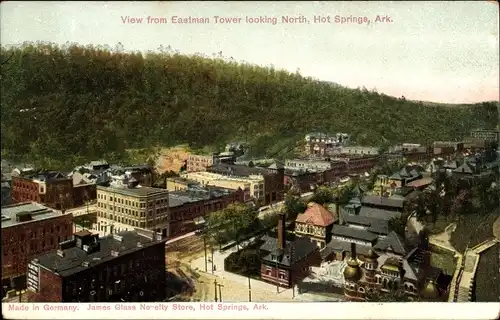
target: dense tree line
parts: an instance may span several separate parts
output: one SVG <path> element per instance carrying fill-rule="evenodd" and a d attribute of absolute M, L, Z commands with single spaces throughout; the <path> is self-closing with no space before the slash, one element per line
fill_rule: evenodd
<path fill-rule="evenodd" d="M 46 166 L 71 166 L 78 162 L 104 157 L 111 161 L 123 159 L 129 148 L 146 148 L 187 143 L 196 149 L 207 145 L 220 146 L 232 140 L 245 140 L 251 145 L 251 153 L 260 156 L 269 156 L 292 149 L 305 133 L 316 130 L 351 132 L 356 143 L 376 145 L 380 143 L 408 141 L 422 142 L 460 138 L 474 127 L 493 128 L 498 122 L 498 113 L 495 103 L 446 107 L 399 99 L 363 89 L 349 89 L 270 67 L 262 67 L 219 57 L 191 56 L 181 55 L 167 47 L 145 54 L 124 52 L 123 47 L 82 46 L 75 44 L 60 46 L 42 43 L 28 43 L 18 47 L 2 48 L 0 57 L 1 67 L 1 126 L 3 155 L 16 160 L 24 159 Z"/>

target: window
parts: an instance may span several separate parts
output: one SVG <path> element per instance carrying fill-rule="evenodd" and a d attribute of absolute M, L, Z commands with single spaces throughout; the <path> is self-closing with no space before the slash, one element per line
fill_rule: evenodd
<path fill-rule="evenodd" d="M 266 266 L 266 275 L 271 276 L 272 274 L 272 267 Z"/>

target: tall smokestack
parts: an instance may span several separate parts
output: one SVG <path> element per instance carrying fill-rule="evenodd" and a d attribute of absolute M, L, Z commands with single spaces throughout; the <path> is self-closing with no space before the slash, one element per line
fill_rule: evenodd
<path fill-rule="evenodd" d="M 356 249 L 356 245 L 355 243 L 351 243 L 351 258 L 355 259 L 357 256 Z"/>
<path fill-rule="evenodd" d="M 281 249 L 285 249 L 286 245 L 286 216 L 284 213 L 280 213 L 280 215 L 278 225 L 278 231 L 277 229 L 278 237 L 278 248 Z"/>

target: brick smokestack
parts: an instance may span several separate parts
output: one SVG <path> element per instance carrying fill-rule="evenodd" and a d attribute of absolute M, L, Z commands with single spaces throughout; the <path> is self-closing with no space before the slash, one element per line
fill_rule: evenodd
<path fill-rule="evenodd" d="M 277 234 L 278 236 L 278 244 L 277 244 L 279 249 L 285 249 L 286 245 L 286 216 L 284 213 L 280 213 L 279 218 Z"/>
<path fill-rule="evenodd" d="M 357 256 L 356 249 L 356 245 L 355 243 L 351 243 L 351 256 L 352 258 L 356 258 Z"/>

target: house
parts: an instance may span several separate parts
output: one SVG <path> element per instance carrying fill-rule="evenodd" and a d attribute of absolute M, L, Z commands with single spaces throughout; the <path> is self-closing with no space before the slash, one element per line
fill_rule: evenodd
<path fill-rule="evenodd" d="M 263 253 L 261 260 L 261 279 L 268 282 L 287 288 L 293 287 L 297 283 L 309 275 L 311 266 L 320 264 L 321 260 L 321 256 L 316 242 L 307 237 L 298 237 L 293 241 L 286 241 L 286 216 L 281 213 L 278 225 L 278 237 L 276 238 L 266 236 L 264 244 L 259 248 Z"/>
<path fill-rule="evenodd" d="M 399 171 L 395 173 L 390 176 L 388 180 L 388 184 L 392 187 L 403 187 L 408 183 L 415 180 L 419 179 L 423 177 L 423 169 L 419 166 L 406 166 Z"/>
<path fill-rule="evenodd" d="M 304 213 L 298 215 L 295 221 L 295 234 L 298 236 L 307 236 L 317 243 L 317 246 L 322 250 L 330 240 L 331 231 L 334 223 L 339 218 L 323 206 L 316 203 L 310 203 Z"/>

